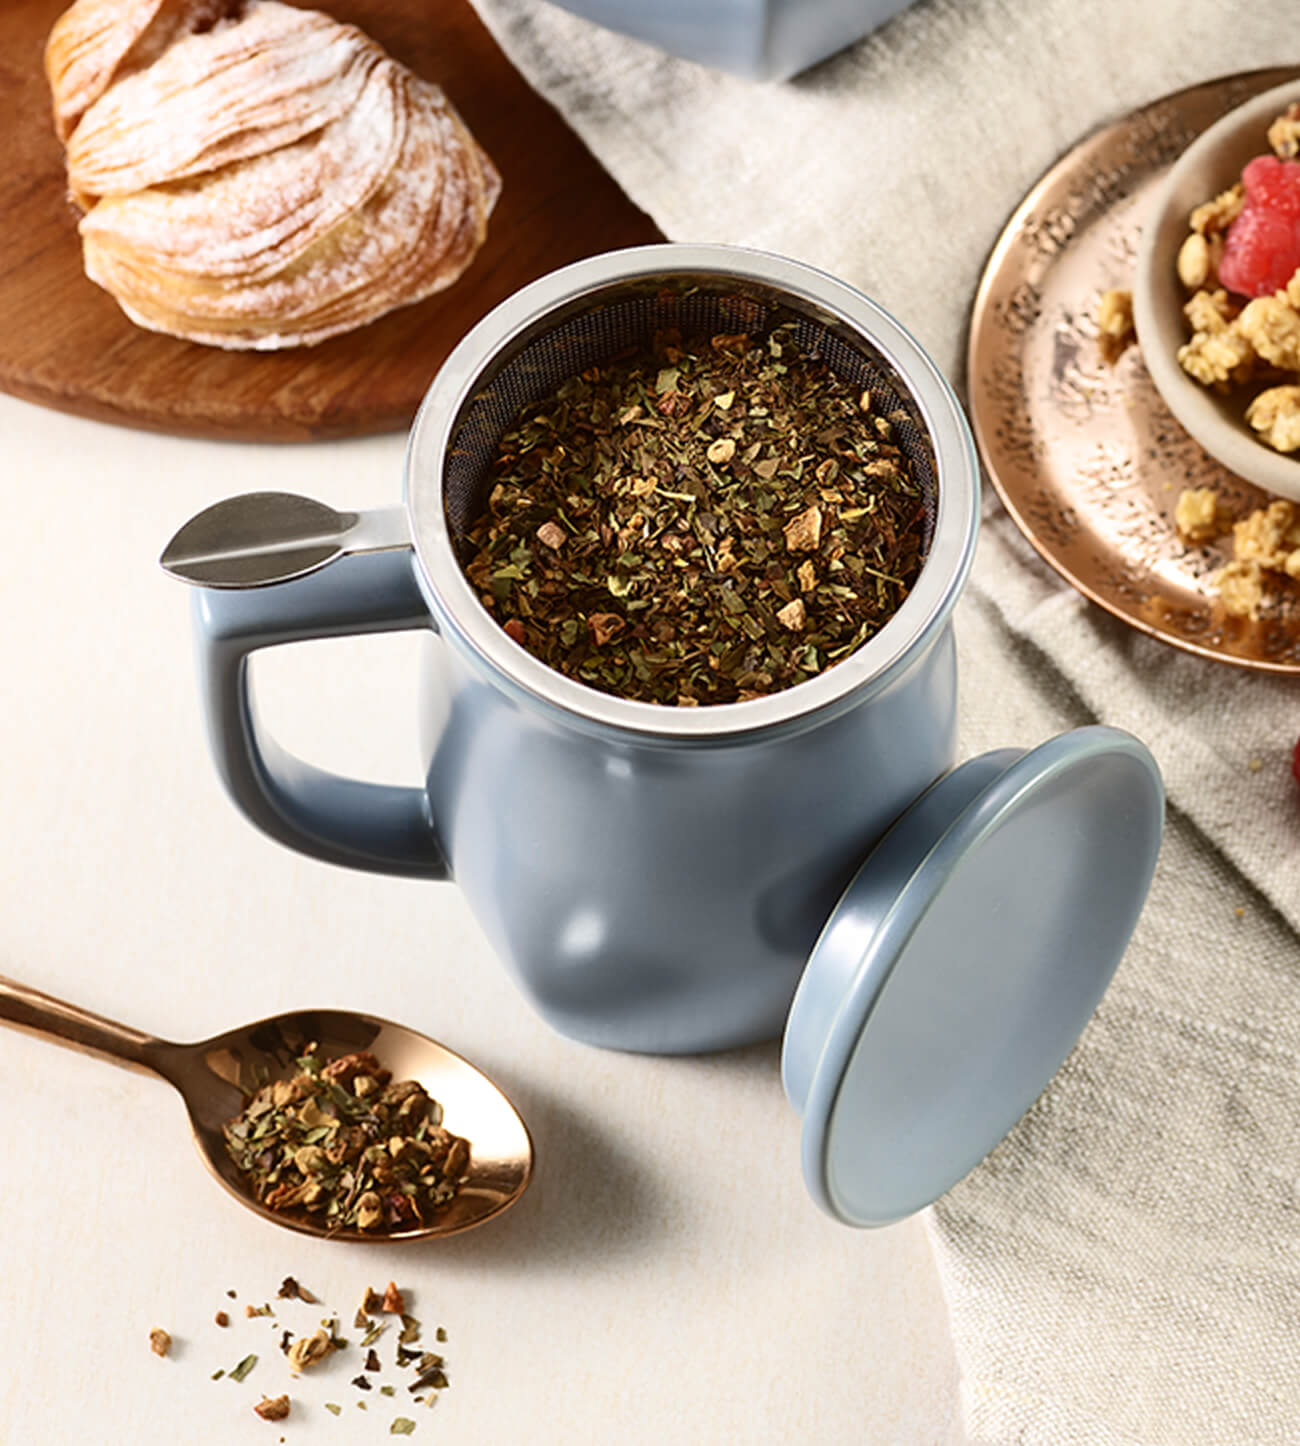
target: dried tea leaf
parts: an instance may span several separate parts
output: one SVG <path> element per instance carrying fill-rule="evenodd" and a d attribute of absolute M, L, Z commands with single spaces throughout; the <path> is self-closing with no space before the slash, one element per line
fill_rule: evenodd
<path fill-rule="evenodd" d="M 460 563 L 485 606 L 514 640 L 555 670 L 603 692 L 640 701 L 691 707 L 767 696 L 806 681 L 871 639 L 896 611 L 921 570 L 927 537 L 926 500 L 912 460 L 895 435 L 904 414 L 877 415 L 872 397 L 802 351 L 789 325 L 764 336 L 719 334 L 688 339 L 666 328 L 646 352 L 588 368 L 520 411 L 499 442 L 488 503 L 458 544 Z M 909 445 L 923 458 L 926 444 L 916 429 Z"/>
<path fill-rule="evenodd" d="M 296 1374 L 313 1366 L 325 1359 L 336 1349 L 331 1330 L 322 1326 L 310 1336 L 301 1337 L 294 1342 L 287 1354 L 291 1370 Z"/>
<path fill-rule="evenodd" d="M 416 1080 L 397 1081 L 369 1052 L 357 1051 L 325 1062 L 313 1045 L 297 1057 L 298 1075 L 262 1084 L 248 1099 L 241 1114 L 223 1125 L 227 1151 L 249 1180 L 257 1199 L 272 1210 L 303 1213 L 331 1231 L 352 1228 L 376 1233 L 422 1226 L 456 1194 L 470 1161 L 470 1144 L 441 1127 L 442 1109 Z M 280 1296 L 314 1303 L 317 1298 L 290 1275 L 281 1283 Z M 379 1311 L 381 1299 L 368 1292 L 361 1312 Z M 247 1308 L 248 1316 L 274 1314 L 267 1305 Z"/>
<path fill-rule="evenodd" d="M 231 1379 L 240 1382 L 244 1380 L 256 1365 L 258 1361 L 258 1355 L 251 1353 L 240 1360 L 237 1364 L 229 1373 Z"/>

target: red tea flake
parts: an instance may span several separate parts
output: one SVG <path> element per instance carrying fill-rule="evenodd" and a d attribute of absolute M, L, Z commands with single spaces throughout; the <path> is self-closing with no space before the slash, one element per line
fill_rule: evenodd
<path fill-rule="evenodd" d="M 290 1415 L 291 1403 L 287 1393 L 274 1398 L 263 1397 L 261 1401 L 252 1408 L 255 1414 L 264 1420 L 271 1421 L 285 1420 Z"/>

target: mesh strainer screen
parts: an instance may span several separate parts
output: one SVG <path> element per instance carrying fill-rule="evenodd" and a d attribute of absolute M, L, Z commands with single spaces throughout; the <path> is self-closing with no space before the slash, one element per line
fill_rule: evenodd
<path fill-rule="evenodd" d="M 644 284 L 612 296 L 606 294 L 555 321 L 489 362 L 453 428 L 443 476 L 444 504 L 452 537 L 460 544 L 479 511 L 492 479 L 491 466 L 499 440 L 523 406 L 544 398 L 585 368 L 649 347 L 655 332 L 676 326 L 685 337 L 722 332 L 761 335 L 788 323 L 805 357 L 823 360 L 843 382 L 872 394 L 874 414 L 890 417 L 894 442 L 907 457 L 925 502 L 921 557 L 928 553 L 938 501 L 935 457 L 920 410 L 893 368 L 867 341 L 781 293 L 718 291 L 716 277 L 707 288 L 648 291 Z"/>

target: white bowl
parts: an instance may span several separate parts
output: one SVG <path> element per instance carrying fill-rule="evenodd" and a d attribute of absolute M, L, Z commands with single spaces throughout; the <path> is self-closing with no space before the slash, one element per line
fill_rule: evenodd
<path fill-rule="evenodd" d="M 1191 336 L 1182 309 L 1187 295 L 1176 273 L 1176 257 L 1187 232 L 1190 211 L 1239 181 L 1242 168 L 1252 157 L 1270 152 L 1266 133 L 1272 120 L 1300 97 L 1300 81 L 1293 81 L 1263 93 L 1228 113 L 1200 136 L 1181 156 L 1169 173 L 1143 229 L 1133 292 L 1134 319 L 1143 360 L 1157 390 L 1179 423 L 1212 456 L 1235 474 L 1271 493 L 1300 502 L 1300 454 L 1280 454 L 1258 439 L 1243 417 L 1247 406 L 1260 387 L 1241 387 L 1223 395 L 1194 381 L 1178 364 L 1177 351 Z"/>

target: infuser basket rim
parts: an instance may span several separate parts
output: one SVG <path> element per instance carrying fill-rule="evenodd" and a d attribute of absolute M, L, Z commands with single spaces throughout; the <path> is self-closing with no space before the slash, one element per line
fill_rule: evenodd
<path fill-rule="evenodd" d="M 951 612 L 971 566 L 978 527 L 979 472 L 973 439 L 956 396 L 932 359 L 904 327 L 865 294 L 821 270 L 776 254 L 722 244 L 667 243 L 614 251 L 573 263 L 526 286 L 491 311 L 466 334 L 434 377 L 409 434 L 404 473 L 404 494 L 420 581 L 439 632 L 498 686 L 534 705 L 540 703 L 574 719 L 643 736 L 704 739 L 765 730 L 846 704 L 883 685 L 937 633 Z M 506 349 L 554 315 L 626 283 L 679 280 L 684 276 L 758 285 L 786 296 L 793 309 L 812 306 L 858 336 L 894 370 L 920 414 L 933 449 L 936 467 L 936 513 L 930 548 L 919 577 L 895 615 L 856 652 L 814 679 L 760 699 L 687 708 L 624 699 L 593 689 L 558 672 L 512 641 L 483 607 L 456 556 L 444 504 L 443 467 L 456 427 L 485 372 Z"/>

